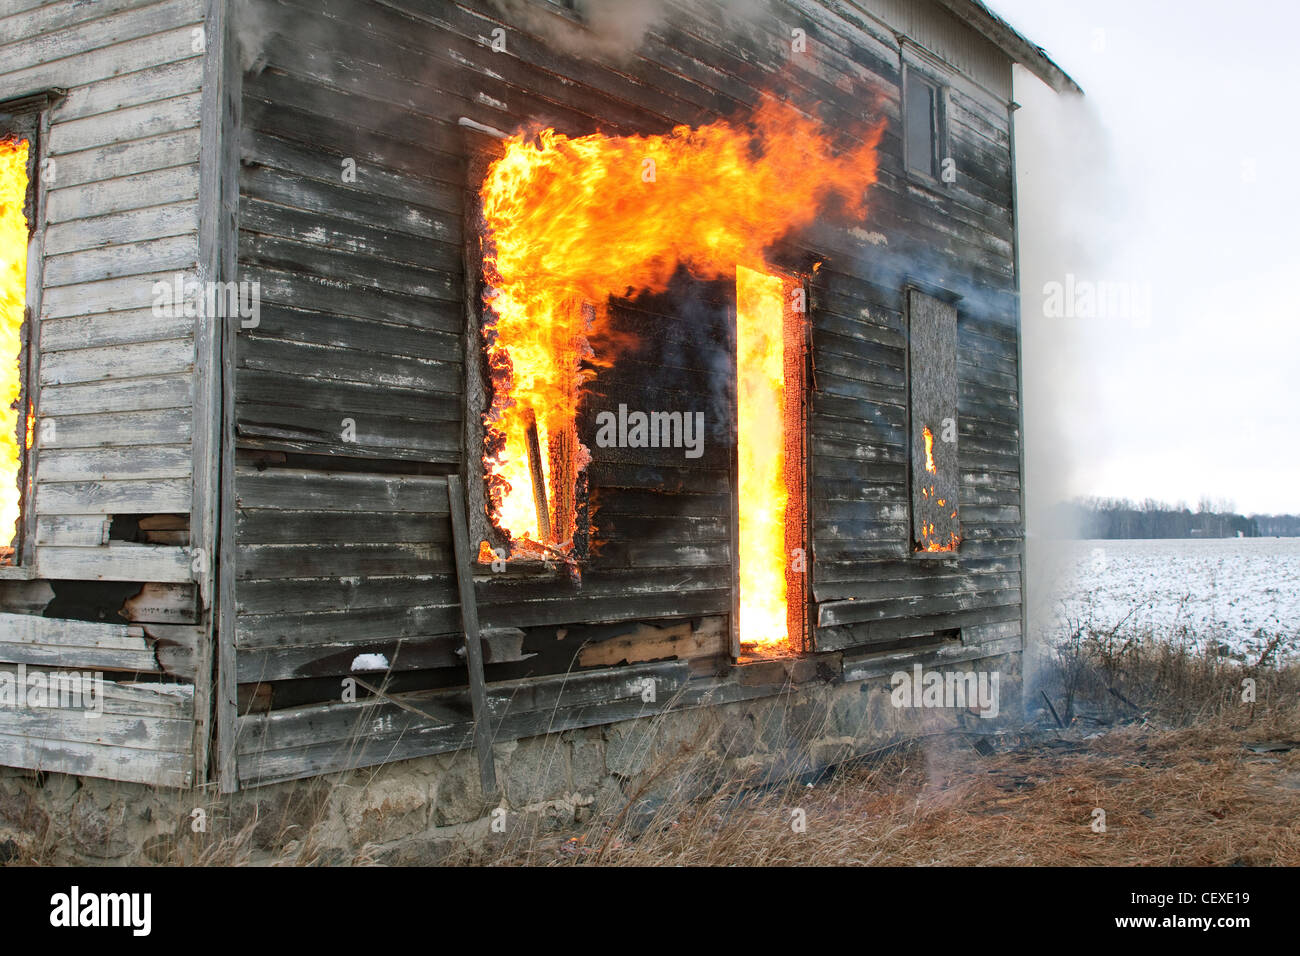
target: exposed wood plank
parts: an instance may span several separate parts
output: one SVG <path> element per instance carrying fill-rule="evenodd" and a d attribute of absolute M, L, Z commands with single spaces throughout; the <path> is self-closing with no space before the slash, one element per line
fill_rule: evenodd
<path fill-rule="evenodd" d="M 49 195 L 48 222 L 55 223 L 122 213 L 149 206 L 174 204 L 197 198 L 199 182 L 197 165 L 187 164 L 146 171 L 122 177 L 51 190 Z"/>
<path fill-rule="evenodd" d="M 192 757 L 188 751 L 174 752 L 129 748 L 91 742 L 33 738 L 11 731 L 19 729 L 10 723 L 11 710 L 0 711 L 0 765 L 184 789 L 191 786 L 193 777 Z M 146 734 L 151 731 L 147 723 L 143 728 Z M 78 714 L 76 720 L 85 720 Z"/>
<path fill-rule="evenodd" d="M 170 513 L 189 511 L 192 483 L 187 479 L 147 479 L 77 482 L 38 483 L 36 495 L 38 514 L 92 514 L 96 515 Z"/>
<path fill-rule="evenodd" d="M 111 517 L 94 515 L 79 516 L 60 516 L 38 515 L 36 522 L 36 544 L 41 545 L 49 545 L 79 547 L 96 547 L 107 544 L 109 540 L 109 531 L 112 521 Z"/>
<path fill-rule="evenodd" d="M 42 462 L 56 450 L 113 447 L 119 448 L 164 445 L 188 446 L 192 431 L 192 413 L 183 407 L 135 412 L 115 412 L 40 418 Z"/>
<path fill-rule="evenodd" d="M 38 553 L 38 572 L 48 578 L 99 581 L 166 582 L 179 583 L 193 580 L 190 549 L 114 542 L 107 547 L 93 548 L 44 547 Z"/>

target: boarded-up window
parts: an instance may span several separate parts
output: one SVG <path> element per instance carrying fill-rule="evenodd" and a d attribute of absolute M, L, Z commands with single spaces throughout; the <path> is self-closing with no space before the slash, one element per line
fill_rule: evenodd
<path fill-rule="evenodd" d="M 954 552 L 960 544 L 957 424 L 956 306 L 913 289 L 908 293 L 909 350 L 910 439 L 913 551 L 923 554 Z"/>

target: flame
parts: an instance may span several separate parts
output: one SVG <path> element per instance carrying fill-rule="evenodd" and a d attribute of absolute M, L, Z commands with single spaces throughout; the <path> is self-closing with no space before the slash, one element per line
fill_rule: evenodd
<path fill-rule="evenodd" d="M 589 460 L 589 452 L 571 433 L 585 384 L 615 356 L 595 353 L 591 343 L 608 331 L 608 299 L 641 291 L 662 292 L 681 264 L 703 279 L 730 276 L 741 267 L 765 272 L 765 249 L 787 232 L 811 222 L 831 195 L 840 196 L 849 215 L 863 215 L 866 190 L 876 179 L 876 150 L 884 124 L 874 125 L 850 150 L 835 152 L 828 130 L 790 105 L 769 100 L 746 125 L 722 121 L 694 129 L 681 125 L 665 135 L 568 137 L 551 129 L 513 136 L 488 171 L 480 192 L 484 219 L 485 339 L 493 396 L 485 417 L 485 462 L 491 518 L 517 548 L 536 554 L 538 542 L 562 551 L 570 547 L 573 528 L 553 528 L 550 542 L 543 542 L 529 463 L 528 422 L 535 417 L 546 489 L 553 500 Z M 551 474 L 556 436 L 573 443 L 570 475 Z"/>
<path fill-rule="evenodd" d="M 962 539 L 954 532 L 949 532 L 949 541 L 941 542 L 935 539 L 936 525 L 922 517 L 921 523 L 920 550 L 933 553 L 957 551 Z M 931 429 L 927 426 L 923 426 L 923 436 L 925 455 L 925 470 L 931 474 L 936 474 L 937 470 L 933 454 L 934 439 Z M 946 509 L 946 499 L 936 497 L 936 485 L 931 485 L 921 489 L 922 500 L 927 502 L 931 501 L 941 509 Z M 948 516 L 954 519 L 958 516 L 955 510 Z"/>
<path fill-rule="evenodd" d="M 779 277 L 739 267 L 736 274 L 737 300 L 738 509 L 739 631 L 744 643 L 769 648 L 789 643 L 785 544 L 787 495 L 784 434 L 773 424 L 783 421 L 785 405 L 784 321 L 787 284 Z"/>
<path fill-rule="evenodd" d="M 19 511 L 19 476 L 21 456 L 18 440 L 21 390 L 20 362 L 25 304 L 28 236 L 28 225 L 24 212 L 28 189 L 27 165 L 29 145 L 27 140 L 0 140 L 0 547 L 7 550 L 15 534 Z M 32 425 L 30 417 L 24 428 L 30 437 Z"/>

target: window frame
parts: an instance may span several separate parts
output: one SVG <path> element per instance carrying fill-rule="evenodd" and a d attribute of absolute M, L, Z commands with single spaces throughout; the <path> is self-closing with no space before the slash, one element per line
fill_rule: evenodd
<path fill-rule="evenodd" d="M 950 85 L 942 80 L 936 73 L 923 69 L 905 53 L 902 62 L 900 94 L 900 108 L 904 175 L 914 182 L 936 189 L 944 189 L 947 184 L 942 181 L 942 162 L 950 156 L 948 120 Z M 911 153 L 909 129 L 910 100 L 909 89 L 913 81 L 921 83 L 931 91 L 932 103 L 930 112 L 932 129 L 931 143 L 930 172 L 915 168 Z"/>
<path fill-rule="evenodd" d="M 43 290 L 43 250 L 49 177 L 45 173 L 50 127 L 50 111 L 54 103 L 67 94 L 62 90 L 50 90 L 0 102 L 0 135 L 16 134 L 29 141 L 27 214 L 29 234 L 27 254 L 24 331 L 19 360 L 21 377 L 20 408 L 30 407 L 33 421 L 40 421 L 40 391 L 39 374 L 41 294 Z M 41 427 L 34 428 L 31 449 L 23 448 L 19 470 L 20 510 L 15 539 L 14 564 L 0 567 L 0 579 L 33 579 L 36 575 L 35 477 L 41 441 Z"/>
<path fill-rule="evenodd" d="M 952 507 L 956 513 L 953 528 L 958 538 L 956 549 L 943 551 L 927 551 L 918 547 L 918 538 L 916 533 L 918 480 L 916 443 L 917 395 L 913 334 L 913 314 L 918 295 L 953 310 L 952 356 L 954 363 L 952 386 L 951 416 L 956 427 L 960 425 L 960 392 L 959 371 L 955 366 L 960 359 L 959 332 L 961 317 L 961 296 L 909 277 L 903 287 L 903 313 L 907 336 L 905 360 L 907 463 L 907 517 L 906 550 L 909 560 L 932 561 L 957 561 L 962 555 L 961 543 L 964 539 L 961 500 L 960 457 L 960 436 L 950 453 L 943 453 L 950 465 Z"/>

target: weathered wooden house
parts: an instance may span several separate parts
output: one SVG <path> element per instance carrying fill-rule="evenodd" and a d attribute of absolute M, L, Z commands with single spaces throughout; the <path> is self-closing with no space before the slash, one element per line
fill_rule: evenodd
<path fill-rule="evenodd" d="M 29 698 L 0 708 L 0 765 L 184 787 L 217 780 L 225 791 L 472 747 L 548 733 L 880 680 L 902 666 L 999 668 L 1013 684 L 1023 640 L 1023 505 L 1012 68 L 1017 62 L 1062 92 L 1075 86 L 1044 54 L 977 0 L 668 0 L 631 6 L 586 0 L 0 0 L 0 137 L 20 186 L 25 276 L 2 343 L 14 539 L 0 557 L 0 690 L 57 670 L 103 674 L 102 716 Z M 745 381 L 755 335 L 776 347 L 777 386 L 760 401 Z M 726 243 L 703 256 L 700 231 L 725 219 Z M 763 219 L 783 192 L 807 202 Z M 670 188 L 686 206 L 646 210 Z M 593 198 L 577 180 L 602 163 Z M 782 558 L 756 556 L 763 533 Z"/>

